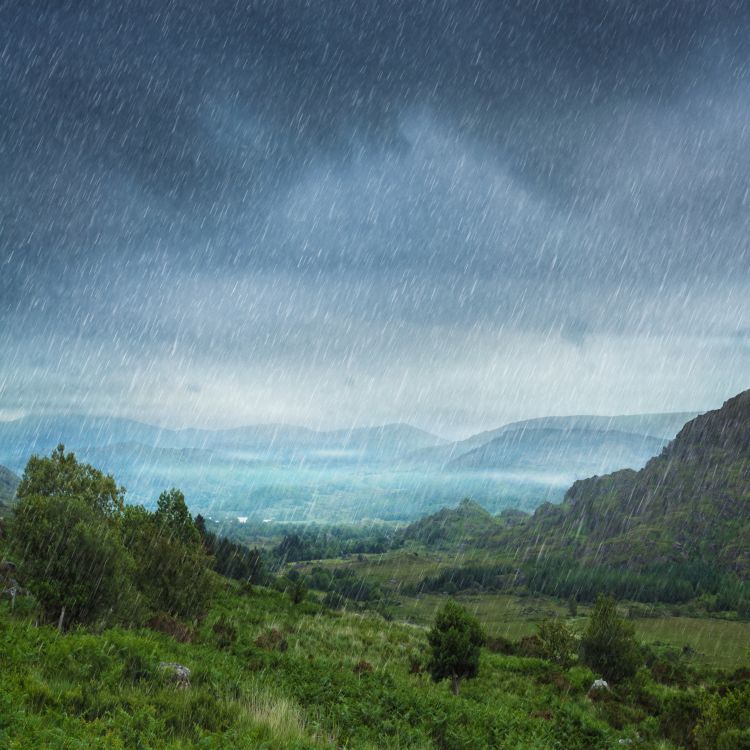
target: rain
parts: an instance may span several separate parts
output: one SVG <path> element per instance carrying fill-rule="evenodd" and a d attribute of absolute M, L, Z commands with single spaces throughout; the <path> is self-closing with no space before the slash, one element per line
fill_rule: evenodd
<path fill-rule="evenodd" d="M 0 689 L 16 706 L 0 724 L 0 747 L 57 747 L 65 732 L 84 747 L 148 747 L 527 748 L 567 747 L 740 748 L 750 733 L 750 76 L 750 6 L 740 0 L 543 0 L 179 1 L 0 3 L 0 635 L 8 654 Z"/>

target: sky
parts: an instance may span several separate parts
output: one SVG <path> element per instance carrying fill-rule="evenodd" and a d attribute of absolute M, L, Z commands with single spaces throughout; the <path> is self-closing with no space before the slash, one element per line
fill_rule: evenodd
<path fill-rule="evenodd" d="M 733 0 L 494 0 L 435 0 L 119 2 L 0 2 L 0 420 L 28 414 L 81 412 L 125 416 L 170 426 L 227 426 L 272 421 L 332 428 L 403 421 L 449 436 L 464 435 L 514 420 L 552 414 L 706 410 L 750 386 L 750 6 Z"/>

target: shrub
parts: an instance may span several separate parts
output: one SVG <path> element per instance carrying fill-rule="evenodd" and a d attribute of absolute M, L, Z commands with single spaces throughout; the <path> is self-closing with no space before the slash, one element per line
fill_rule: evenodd
<path fill-rule="evenodd" d="M 634 628 L 617 614 L 615 602 L 612 598 L 600 596 L 597 600 L 587 627 L 580 642 L 580 657 L 582 662 L 598 672 L 609 681 L 616 682 L 634 675 L 642 661 L 637 643 L 634 637 Z"/>
<path fill-rule="evenodd" d="M 179 642 L 184 643 L 191 643 L 195 638 L 195 632 L 189 627 L 172 616 L 163 613 L 154 616 L 147 622 L 147 626 L 154 631 L 163 633 L 172 637 Z"/>
<path fill-rule="evenodd" d="M 276 628 L 272 628 L 256 638 L 254 643 L 257 647 L 266 650 L 285 652 L 288 648 L 288 644 L 280 631 Z"/>
<path fill-rule="evenodd" d="M 223 615 L 212 625 L 212 630 L 216 638 L 217 646 L 222 649 L 230 648 L 236 641 L 237 637 L 237 628 Z"/>
<path fill-rule="evenodd" d="M 478 674 L 480 649 L 484 641 L 484 635 L 478 620 L 454 601 L 449 600 L 437 614 L 434 625 L 428 635 L 428 642 L 431 650 L 428 668 L 434 682 L 450 678 L 454 695 L 458 695 L 460 688 L 460 682 L 465 679 L 474 677 Z"/>
<path fill-rule="evenodd" d="M 362 659 L 354 665 L 352 672 L 357 675 L 368 674 L 373 672 L 373 667 L 367 660 Z"/>
<path fill-rule="evenodd" d="M 517 651 L 516 645 L 509 639 L 501 636 L 494 636 L 486 638 L 486 646 L 489 651 L 493 653 L 497 653 L 507 655 L 515 655 Z"/>
<path fill-rule="evenodd" d="M 573 660 L 576 644 L 576 639 L 574 635 L 561 620 L 555 618 L 542 621 L 538 627 L 538 636 L 541 643 L 541 649 L 543 657 L 561 666 L 568 666 Z"/>

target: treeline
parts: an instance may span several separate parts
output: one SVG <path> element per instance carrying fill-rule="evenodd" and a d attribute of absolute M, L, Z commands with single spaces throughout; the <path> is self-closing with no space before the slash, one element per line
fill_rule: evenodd
<path fill-rule="evenodd" d="M 703 561 L 689 561 L 678 563 L 651 564 L 638 570 L 626 570 L 594 565 L 584 565 L 565 559 L 556 559 L 520 569 L 509 564 L 469 565 L 446 568 L 434 575 L 425 577 L 416 585 L 403 590 L 405 594 L 431 593 L 453 594 L 473 590 L 503 591 L 511 589 L 522 589 L 534 594 L 541 594 L 583 602 L 594 602 L 601 593 L 618 599 L 646 603 L 682 604 L 699 598 L 709 612 L 734 611 L 743 617 L 750 617 L 750 584 L 720 571 Z"/>
<path fill-rule="evenodd" d="M 356 529 L 351 527 L 333 527 L 327 528 L 300 529 L 286 533 L 280 543 L 271 549 L 271 560 L 280 566 L 287 563 L 336 558 L 352 554 L 362 554 L 371 553 L 380 554 L 394 548 L 394 538 L 381 530 Z"/>
<path fill-rule="evenodd" d="M 492 565 L 470 565 L 445 568 L 435 575 L 423 578 L 420 583 L 415 586 L 405 587 L 402 592 L 407 595 L 422 593 L 443 593 L 451 595 L 463 591 L 472 589 L 493 590 L 503 590 L 512 586 L 517 580 L 517 567 L 506 564 L 494 564 Z"/>
<path fill-rule="evenodd" d="M 743 616 L 750 616 L 750 584 L 718 571 L 712 566 L 700 560 L 675 563 L 651 564 L 637 570 L 626 570 L 594 565 L 585 566 L 561 559 L 535 565 L 530 571 L 526 586 L 530 592 L 572 599 L 583 602 L 592 602 L 602 593 L 622 599 L 645 603 L 682 604 L 701 597 L 710 611 L 736 611 Z"/>
<path fill-rule="evenodd" d="M 324 568 L 316 565 L 305 577 L 307 585 L 311 588 L 326 593 L 325 603 L 329 606 L 340 607 L 346 604 L 346 600 L 361 603 L 372 603 L 383 599 L 383 593 L 378 585 L 359 576 L 352 569 L 342 568 Z"/>
<path fill-rule="evenodd" d="M 195 517 L 195 524 L 201 536 L 205 551 L 212 558 L 214 570 L 225 577 L 237 580 L 249 581 L 253 583 L 260 583 L 265 579 L 263 557 L 257 548 L 250 549 L 246 546 L 207 530 L 205 519 L 200 514 Z"/>

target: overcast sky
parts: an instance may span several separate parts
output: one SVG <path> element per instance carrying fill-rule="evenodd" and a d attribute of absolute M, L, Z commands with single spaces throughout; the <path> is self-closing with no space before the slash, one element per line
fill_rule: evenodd
<path fill-rule="evenodd" d="M 279 421 L 325 427 L 405 421 L 449 435 L 461 435 L 516 419 L 550 414 L 711 409 L 750 383 L 750 4 L 731 0 L 569 0 L 278 2 L 27 2 L 0 2 L 0 419 L 28 413 L 77 411 L 122 415 L 173 426 Z"/>

